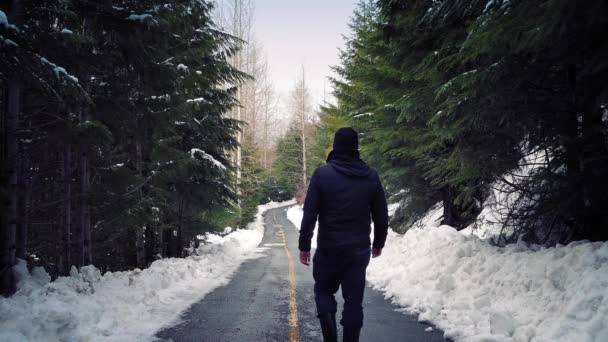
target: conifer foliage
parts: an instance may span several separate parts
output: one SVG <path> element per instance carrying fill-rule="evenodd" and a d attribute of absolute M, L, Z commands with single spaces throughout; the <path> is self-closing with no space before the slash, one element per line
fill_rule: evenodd
<path fill-rule="evenodd" d="M 408 200 L 398 214 L 406 224 L 441 200 L 444 208 L 443 222 L 462 229 L 475 219 L 484 204 L 492 200 L 496 188 L 509 199 L 507 212 L 502 214 L 507 242 L 523 237 L 530 241 L 545 243 L 567 242 L 576 239 L 608 240 L 608 183 L 603 175 L 608 174 L 607 112 L 608 92 L 608 42 L 602 38 L 608 27 L 608 3 L 599 0 L 580 3 L 573 1 L 441 0 L 381 0 L 361 2 L 351 21 L 352 36 L 348 36 L 334 82 L 337 107 L 326 111 L 326 117 L 341 117 L 362 132 L 362 154 L 386 175 L 386 181 L 395 190 L 404 189 Z"/>
<path fill-rule="evenodd" d="M 208 212 L 236 198 L 236 192 L 229 186 L 230 168 L 227 160 L 229 151 L 237 147 L 236 134 L 241 124 L 225 115 L 235 104 L 235 88 L 246 76 L 226 62 L 240 47 L 241 41 L 217 29 L 211 17 L 212 5 L 210 1 L 175 0 L 171 1 L 142 0 L 66 1 L 13 0 L 0 10 L 0 77 L 2 125 L 2 220 L 0 228 L 0 291 L 6 295 L 15 289 L 11 268 L 19 257 L 34 263 L 41 259 L 53 274 L 67 274 L 71 268 L 93 263 L 103 270 L 144 267 L 157 258 L 182 255 L 196 235 L 205 230 Z"/>

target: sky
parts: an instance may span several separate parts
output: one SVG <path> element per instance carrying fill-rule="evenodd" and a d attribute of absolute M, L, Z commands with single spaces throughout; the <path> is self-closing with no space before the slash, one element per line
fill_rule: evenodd
<path fill-rule="evenodd" d="M 331 73 L 330 66 L 338 64 L 338 48 L 345 46 L 341 35 L 349 33 L 348 23 L 356 4 L 356 0 L 255 0 L 255 14 L 254 31 L 258 42 L 262 45 L 264 52 L 267 56 L 271 78 L 274 82 L 276 90 L 280 97 L 281 104 L 285 105 L 290 91 L 301 74 L 303 64 L 305 71 L 305 77 L 316 105 L 323 100 L 324 88 L 329 99 L 331 92 L 331 85 L 326 79 Z"/>

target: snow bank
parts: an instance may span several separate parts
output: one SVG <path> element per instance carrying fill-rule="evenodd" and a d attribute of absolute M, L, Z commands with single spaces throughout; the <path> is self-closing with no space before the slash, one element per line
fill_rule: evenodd
<path fill-rule="evenodd" d="M 371 260 L 367 278 L 374 288 L 384 291 L 386 296 L 410 313 L 418 314 L 421 321 L 430 321 L 445 331 L 446 335 L 458 341 L 552 341 L 593 342 L 608 341 L 608 243 L 596 243 L 580 242 L 554 248 L 530 247 L 521 244 L 496 247 L 474 235 L 463 234 L 448 226 L 438 226 L 436 210 L 430 212 L 421 223 L 424 229 L 415 228 L 402 235 L 390 231 L 382 257 Z"/>
<path fill-rule="evenodd" d="M 19 277 L 18 291 L 12 298 L 0 298 L 0 341 L 149 341 L 158 329 L 174 324 L 181 312 L 216 288 L 226 284 L 243 261 L 260 256 L 261 249 L 257 248 L 263 237 L 263 214 L 266 210 L 296 203 L 291 201 L 259 206 L 255 221 L 249 225 L 247 229 L 237 230 L 226 236 L 209 235 L 208 243 L 197 249 L 197 255 L 182 259 L 174 258 L 155 261 L 148 269 L 123 272 L 108 272 L 104 274 L 92 266 L 82 267 L 79 272 L 74 268 L 69 277 L 62 277 L 53 282 L 43 268 L 35 268 L 29 273 L 24 261 L 15 268 Z"/>
<path fill-rule="evenodd" d="M 294 225 L 299 231 L 303 215 L 303 209 L 299 205 L 295 205 L 288 208 L 287 211 L 287 217 Z M 318 221 L 313 232 L 313 236 L 311 242 L 311 249 L 317 249 L 317 238 L 316 238 L 318 226 Z"/>
<path fill-rule="evenodd" d="M 291 206 L 287 210 L 287 217 L 294 225 L 299 231 L 300 227 L 303 215 L 303 208 L 298 205 Z M 318 221 L 313 232 L 313 236 L 311 242 L 311 248 L 317 248 L 317 240 L 316 238 L 318 226 Z M 398 203 L 396 204 L 389 204 L 388 209 L 390 215 L 394 214 L 399 205 Z M 372 225 L 372 230 L 370 236 L 373 242 L 373 222 Z"/>

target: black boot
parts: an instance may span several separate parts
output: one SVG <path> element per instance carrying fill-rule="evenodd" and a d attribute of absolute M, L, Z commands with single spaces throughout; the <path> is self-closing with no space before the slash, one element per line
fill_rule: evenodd
<path fill-rule="evenodd" d="M 323 342 L 337 342 L 337 329 L 336 322 L 335 313 L 327 313 L 320 316 L 319 317 L 320 322 L 323 336 Z"/>
<path fill-rule="evenodd" d="M 360 332 L 360 328 L 345 328 L 344 326 L 343 335 L 343 342 L 358 342 L 359 340 Z"/>

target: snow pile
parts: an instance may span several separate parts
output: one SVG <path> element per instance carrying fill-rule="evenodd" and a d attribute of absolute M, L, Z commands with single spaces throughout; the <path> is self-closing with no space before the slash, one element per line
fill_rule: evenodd
<path fill-rule="evenodd" d="M 287 217 L 294 225 L 299 231 L 302 220 L 303 214 L 303 209 L 299 205 L 295 205 L 288 208 L 287 211 Z M 317 249 L 317 240 L 316 235 L 317 237 L 318 221 L 313 232 L 313 236 L 311 242 L 311 249 Z"/>
<path fill-rule="evenodd" d="M 19 277 L 18 292 L 11 298 L 0 298 L 0 341 L 149 341 L 157 330 L 175 323 L 182 311 L 214 289 L 227 283 L 242 261 L 262 255 L 257 247 L 263 236 L 263 214 L 266 210 L 295 203 L 292 201 L 259 206 L 255 221 L 249 225 L 249 229 L 237 230 L 224 237 L 210 235 L 207 243 L 198 249 L 196 255 L 183 259 L 174 258 L 155 261 L 148 269 L 123 272 L 108 272 L 102 275 L 94 266 L 83 267 L 78 272 L 74 267 L 69 277 L 62 277 L 53 282 L 43 268 L 35 268 L 29 273 L 23 261 L 16 268 Z"/>
<path fill-rule="evenodd" d="M 443 330 L 447 336 L 457 341 L 476 342 L 537 342 L 552 341 L 575 342 L 608 342 L 608 242 L 578 242 L 552 248 L 519 244 L 496 247 L 487 240 L 500 232 L 494 208 L 484 209 L 486 221 L 480 220 L 477 225 L 460 232 L 449 226 L 441 225 L 443 209 L 440 203 L 435 206 L 403 236 L 390 230 L 382 256 L 371 261 L 366 277 L 374 288 L 382 291 L 406 312 L 419 315 L 419 320 L 431 322 Z M 303 213 L 299 205 L 287 209 L 288 219 L 299 229 Z M 389 214 L 394 213 L 396 205 L 389 205 Z"/>
<path fill-rule="evenodd" d="M 474 235 L 463 234 L 448 226 L 438 226 L 438 208 L 429 213 L 421 223 L 424 229 L 415 228 L 402 235 L 390 231 L 382 257 L 372 260 L 368 269 L 368 281 L 408 312 L 419 315 L 419 320 L 432 322 L 445 331 L 446 335 L 458 341 L 561 341 L 593 342 L 608 341 L 608 243 L 579 242 L 553 248 L 529 247 L 522 244 L 509 245 L 503 248 L 494 246 Z"/>
<path fill-rule="evenodd" d="M 299 231 L 300 227 L 303 215 L 303 208 L 298 205 L 287 208 L 287 217 Z M 311 248 L 317 248 L 317 240 L 316 238 L 318 226 L 318 220 L 313 231 L 313 236 L 311 242 Z M 398 202 L 397 204 L 388 204 L 389 215 L 395 214 L 394 213 L 399 206 Z M 370 237 L 373 242 L 373 222 L 372 224 L 372 228 Z"/>

